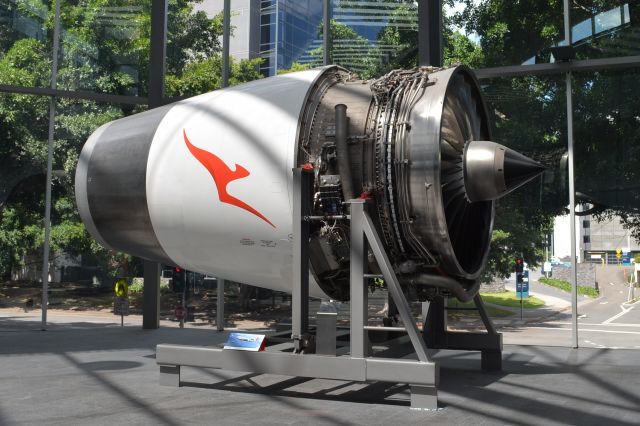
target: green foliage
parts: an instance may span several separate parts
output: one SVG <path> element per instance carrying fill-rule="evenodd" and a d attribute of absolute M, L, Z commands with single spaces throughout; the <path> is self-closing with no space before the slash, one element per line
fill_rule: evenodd
<path fill-rule="evenodd" d="M 485 306 L 486 309 L 490 317 L 497 318 L 507 317 L 513 315 L 513 312 L 503 309 L 498 308 L 494 306 Z M 479 317 L 479 314 L 477 310 L 458 310 L 452 309 L 447 312 L 449 316 L 453 318 L 468 317 Z M 473 301 L 462 303 L 458 299 L 454 298 L 449 298 L 447 302 L 447 306 L 454 308 L 458 307 L 463 308 L 475 308 Z"/>
<path fill-rule="evenodd" d="M 277 72 L 278 75 L 286 74 L 288 73 L 307 70 L 311 68 L 310 64 L 301 64 L 298 62 L 293 62 L 290 68 L 286 69 L 278 69 Z"/>
<path fill-rule="evenodd" d="M 507 291 L 499 293 L 482 293 L 481 296 L 484 301 L 491 304 L 495 305 L 520 308 L 520 298 L 516 297 L 516 293 L 512 291 Z M 526 309 L 535 309 L 544 306 L 544 301 L 533 296 L 530 296 L 522 298 L 522 306 Z"/>
<path fill-rule="evenodd" d="M 477 68 L 482 66 L 484 59 L 484 55 L 480 46 L 461 33 L 456 31 L 456 32 L 447 32 L 446 42 L 443 54 L 444 65 L 448 66 L 456 64 L 464 64 L 473 68 Z"/>
<path fill-rule="evenodd" d="M 60 61 L 57 88 L 72 90 L 89 90 L 116 94 L 145 96 L 147 92 L 151 0 L 62 0 Z M 20 266 L 27 255 L 41 256 L 43 240 L 44 197 L 49 109 L 49 98 L 25 95 L 1 95 L 0 100 L 0 234 L 0 278 L 7 278 L 12 270 Z M 51 251 L 54 258 L 57 253 L 83 254 L 83 258 L 96 262 L 107 275 L 114 277 L 120 274 L 125 264 L 129 263 L 129 274 L 139 273 L 140 263 L 123 254 L 107 251 L 91 238 L 79 218 L 75 204 L 74 179 L 76 165 L 80 149 L 91 133 L 104 123 L 140 111 L 140 107 L 108 104 L 58 98 L 56 108 L 51 223 Z M 210 20 L 203 11 L 195 12 L 193 7 L 202 0 L 169 0 L 169 12 L 167 46 L 167 77 L 168 94 L 172 96 L 189 96 L 220 88 L 222 18 L 221 14 Z M 53 16 L 50 3 L 43 0 L 17 0 L 1 7 L 20 17 L 43 25 L 31 39 L 7 25 L 0 25 L 0 84 L 36 87 L 50 87 Z M 258 71 L 259 60 L 232 62 L 230 84 L 236 84 L 262 77 Z"/>
<path fill-rule="evenodd" d="M 566 281 L 552 278 L 542 277 L 537 280 L 541 283 L 545 284 L 569 293 L 571 292 L 571 283 Z M 591 287 L 577 285 L 577 291 L 579 295 L 583 295 L 588 297 L 595 298 L 599 296 L 598 292 L 595 288 Z"/>
<path fill-rule="evenodd" d="M 134 278 L 130 286 L 129 284 L 128 290 L 129 294 L 142 294 L 144 289 L 144 283 L 143 279 L 138 278 Z"/>
<path fill-rule="evenodd" d="M 130 295 L 142 295 L 144 290 L 144 278 L 137 277 L 132 279 L 132 283 L 128 286 L 128 291 Z M 168 281 L 164 280 L 161 280 L 160 285 L 160 294 L 167 294 L 172 292 L 169 285 Z"/>
<path fill-rule="evenodd" d="M 168 75 L 166 79 L 166 91 L 168 96 L 191 96 L 207 92 L 221 88 L 222 57 L 219 54 L 210 58 L 200 61 L 189 63 L 180 75 Z M 244 59 L 237 62 L 230 57 L 230 74 L 229 83 L 231 86 L 261 78 L 263 74 L 259 74 L 258 67 L 262 59 L 260 58 L 249 60 Z"/>

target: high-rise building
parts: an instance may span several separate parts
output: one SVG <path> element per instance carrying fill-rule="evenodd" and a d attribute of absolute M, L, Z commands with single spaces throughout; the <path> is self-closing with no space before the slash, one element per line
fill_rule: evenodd
<path fill-rule="evenodd" d="M 319 35 L 323 12 L 323 2 L 318 0 L 260 0 L 260 7 L 260 54 L 264 59 L 260 68 L 263 74 L 267 76 L 275 75 L 278 69 L 290 68 L 293 62 L 304 56 L 316 46 L 320 44 Z"/>
<path fill-rule="evenodd" d="M 277 75 L 277 70 L 290 68 L 294 62 L 311 66 L 322 65 L 322 36 L 323 2 L 319 0 L 235 0 L 231 2 L 233 35 L 230 44 L 230 54 L 238 59 L 263 57 L 260 69 L 265 76 Z M 399 31 L 413 31 L 417 36 L 417 5 L 412 2 L 365 2 L 361 4 L 345 0 L 334 0 L 330 2 L 332 19 L 338 27 L 335 31 L 340 37 L 332 41 L 333 47 L 331 54 L 332 62 L 359 73 L 375 62 L 386 61 L 408 46 L 395 44 L 388 39 L 380 41 L 380 36 L 386 28 L 392 27 Z M 223 0 L 206 0 L 197 8 L 212 16 L 223 10 Z"/>
<path fill-rule="evenodd" d="M 260 0 L 233 0 L 231 3 L 231 18 L 230 23 L 233 30 L 233 35 L 230 40 L 230 55 L 238 60 L 243 59 L 252 59 L 260 56 L 260 34 L 259 30 L 260 24 Z M 204 11 L 210 18 L 223 11 L 223 0 L 206 0 L 201 3 L 196 5 L 195 11 Z"/>

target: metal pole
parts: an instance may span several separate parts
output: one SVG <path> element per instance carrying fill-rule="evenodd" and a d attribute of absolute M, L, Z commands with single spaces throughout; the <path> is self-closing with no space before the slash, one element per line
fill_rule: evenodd
<path fill-rule="evenodd" d="M 50 247 L 51 203 L 52 170 L 54 141 L 55 117 L 56 97 L 51 97 L 49 108 L 48 147 L 47 168 L 46 177 L 45 200 L 44 234 L 43 251 L 42 278 L 42 306 L 41 329 L 46 331 L 47 321 L 48 297 L 49 263 Z M 53 39 L 52 58 L 51 87 L 54 91 L 57 87 L 58 55 L 60 24 L 60 0 L 57 0 L 55 6 L 54 29 Z"/>
<path fill-rule="evenodd" d="M 428 0 L 420 0 L 418 3 L 418 66 L 426 66 L 431 65 L 430 58 L 429 36 L 430 30 L 428 8 Z"/>
<path fill-rule="evenodd" d="M 418 56 L 419 66 L 442 66 L 442 0 L 420 0 L 418 3 Z"/>
<path fill-rule="evenodd" d="M 304 349 L 304 335 L 308 334 L 308 302 L 309 280 L 309 242 L 310 224 L 306 217 L 310 212 L 311 195 L 314 174 L 313 169 L 299 168 L 293 168 L 293 276 L 292 301 L 292 338 L 294 342 L 296 353 Z"/>
<path fill-rule="evenodd" d="M 223 58 L 222 71 L 222 88 L 228 87 L 229 83 L 229 53 L 230 31 L 230 16 L 231 12 L 230 5 L 230 0 L 224 0 L 223 11 L 223 27 L 222 54 Z"/>
<path fill-rule="evenodd" d="M 216 313 L 216 325 L 217 331 L 224 331 L 224 292 L 225 280 L 218 278 L 217 281 L 217 290 Z"/>
<path fill-rule="evenodd" d="M 152 0 L 151 9 L 151 23 L 149 69 L 148 106 L 150 109 L 162 106 L 164 102 L 165 84 L 166 46 L 167 20 L 168 9 L 167 0 Z M 159 329 L 160 291 L 161 264 L 145 259 L 143 265 L 144 286 L 143 291 L 143 329 Z"/>
<path fill-rule="evenodd" d="M 331 62 L 330 56 L 331 50 L 331 0 L 323 0 L 323 65 L 329 65 Z"/>
<path fill-rule="evenodd" d="M 166 42 L 167 26 L 167 17 L 168 11 L 167 0 L 153 0 L 151 7 L 151 28 L 150 41 L 149 74 L 148 100 L 149 108 L 155 108 L 161 106 L 163 102 L 165 87 Z"/>
<path fill-rule="evenodd" d="M 351 213 L 350 230 L 350 302 L 351 314 L 350 335 L 351 357 L 360 358 L 365 358 L 368 354 L 368 346 L 364 327 L 368 325 L 368 305 L 367 288 L 364 276 L 367 257 L 367 249 L 363 226 L 364 216 L 364 199 L 349 200 Z"/>
<path fill-rule="evenodd" d="M 572 348 L 578 348 L 578 323 L 577 300 L 577 273 L 576 250 L 575 201 L 574 160 L 573 121 L 572 77 L 570 70 L 566 75 L 567 130 L 568 150 L 569 185 L 570 223 L 571 253 L 571 263 L 572 267 L 571 280 L 572 326 Z M 565 42 L 568 47 L 572 45 L 571 35 L 570 14 L 570 9 L 569 0 L 564 0 L 564 20 Z"/>

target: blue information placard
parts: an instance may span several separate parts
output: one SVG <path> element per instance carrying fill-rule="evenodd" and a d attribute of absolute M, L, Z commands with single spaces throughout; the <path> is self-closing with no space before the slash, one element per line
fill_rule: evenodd
<path fill-rule="evenodd" d="M 263 351 L 265 347 L 266 343 L 265 335 L 250 334 L 240 333 L 230 333 L 226 342 L 223 349 L 235 350 L 254 351 Z"/>

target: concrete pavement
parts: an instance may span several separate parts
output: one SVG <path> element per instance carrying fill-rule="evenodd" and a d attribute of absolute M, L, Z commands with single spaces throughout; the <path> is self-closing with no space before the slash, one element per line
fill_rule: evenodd
<path fill-rule="evenodd" d="M 0 327 L 0 425 L 103 425 L 124 424 L 141 425 L 336 424 L 397 425 L 401 424 L 486 425 L 504 424 L 519 425 L 630 425 L 637 424 L 640 404 L 640 366 L 637 361 L 638 351 L 509 346 L 504 347 L 504 372 L 487 374 L 479 371 L 479 353 L 444 351 L 436 356 L 441 365 L 440 411 L 415 413 L 409 409 L 407 388 L 402 384 L 393 386 L 251 374 L 216 370 L 184 369 L 185 386 L 178 388 L 158 386 L 158 369 L 154 359 L 154 347 L 159 343 L 214 345 L 224 341 L 227 334 L 203 329 L 166 328 L 144 332 L 138 327 L 108 324 L 68 325 L 61 323 L 49 332 L 34 331 L 40 323 L 5 318 Z"/>

